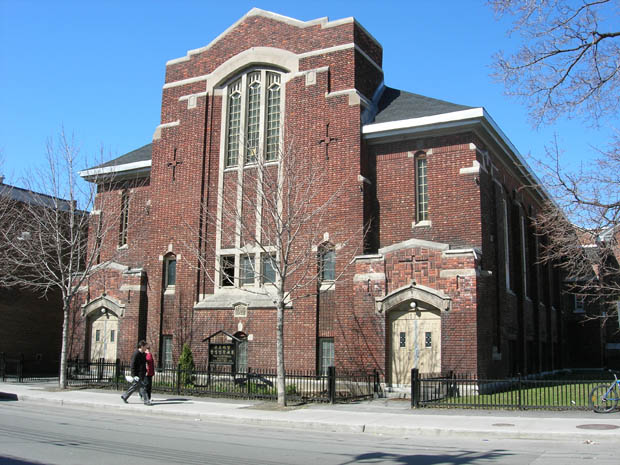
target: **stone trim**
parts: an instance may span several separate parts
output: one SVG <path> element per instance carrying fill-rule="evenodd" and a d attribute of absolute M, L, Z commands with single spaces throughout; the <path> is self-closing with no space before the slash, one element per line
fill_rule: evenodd
<path fill-rule="evenodd" d="M 102 295 L 81 306 L 81 316 L 86 317 L 92 313 L 105 307 L 115 313 L 118 316 L 123 318 L 125 310 L 125 305 L 119 301 L 107 295 L 103 294 Z"/>
<path fill-rule="evenodd" d="M 163 123 L 157 126 L 153 135 L 153 140 L 159 140 L 161 137 L 161 130 L 165 128 L 169 128 L 179 126 L 180 124 L 180 120 L 175 121 L 166 123 Z"/>
<path fill-rule="evenodd" d="M 449 244 L 435 242 L 418 239 L 411 239 L 398 243 L 379 249 L 379 253 L 383 255 L 403 249 L 410 248 L 423 248 L 439 250 L 444 251 L 450 248 Z"/>
<path fill-rule="evenodd" d="M 441 311 L 449 311 L 451 304 L 451 298 L 447 295 L 440 291 L 423 285 L 410 284 L 402 287 L 381 298 L 375 298 L 375 310 L 377 314 L 386 313 L 392 308 L 406 301 L 415 300 L 430 304 L 432 307 Z"/>

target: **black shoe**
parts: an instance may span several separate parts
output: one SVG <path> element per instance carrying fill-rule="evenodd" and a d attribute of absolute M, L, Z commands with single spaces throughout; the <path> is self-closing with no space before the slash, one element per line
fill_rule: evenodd
<path fill-rule="evenodd" d="M 151 401 L 147 401 L 143 403 L 145 404 L 143 405 L 147 406 L 151 406 L 153 405 Z"/>
<path fill-rule="evenodd" d="M 123 402 L 127 404 L 128 403 L 127 398 L 125 398 L 122 394 L 121 396 L 121 400 L 122 398 Z"/>

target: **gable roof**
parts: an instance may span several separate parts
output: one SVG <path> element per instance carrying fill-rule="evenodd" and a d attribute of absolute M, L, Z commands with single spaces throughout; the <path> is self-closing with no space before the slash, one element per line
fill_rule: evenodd
<path fill-rule="evenodd" d="M 388 87 L 385 87 L 381 97 L 377 105 L 378 109 L 374 119 L 374 123 L 380 123 L 404 120 L 408 119 L 435 115 L 470 109 L 474 107 L 457 104 L 412 93 Z"/>

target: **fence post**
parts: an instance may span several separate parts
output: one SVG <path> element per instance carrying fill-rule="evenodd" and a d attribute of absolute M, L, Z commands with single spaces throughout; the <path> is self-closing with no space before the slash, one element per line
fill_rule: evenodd
<path fill-rule="evenodd" d="M 334 405 L 335 402 L 336 392 L 336 375 L 334 366 L 330 366 L 328 369 L 328 392 L 329 402 Z"/>
<path fill-rule="evenodd" d="M 420 388 L 419 369 L 415 368 L 411 370 L 411 408 L 418 408 L 420 405 Z"/>
<path fill-rule="evenodd" d="M 19 383 L 23 382 L 23 378 L 24 360 L 24 354 L 22 353 L 21 352 L 19 357 L 18 364 L 18 381 Z"/>
<path fill-rule="evenodd" d="M 522 407 L 522 378 L 521 373 L 519 373 L 517 374 L 518 378 L 518 386 L 517 384 L 518 390 L 518 407 L 521 411 Z"/>
<path fill-rule="evenodd" d="M 375 368 L 373 372 L 373 381 L 374 385 L 373 387 L 374 397 L 377 398 L 379 397 L 379 377 L 378 370 Z"/>
<path fill-rule="evenodd" d="M 117 358 L 115 362 L 115 372 L 114 376 L 115 380 L 115 385 L 117 391 L 119 388 L 119 381 L 121 370 L 120 362 L 120 358 Z"/>
<path fill-rule="evenodd" d="M 251 396 L 251 377 L 250 372 L 251 374 L 251 368 L 249 367 L 247 368 L 246 379 L 246 383 L 247 395 L 249 399 Z"/>
<path fill-rule="evenodd" d="M 180 395 L 181 387 L 181 365 L 179 364 L 177 364 L 176 383 L 177 387 L 176 391 L 177 395 Z"/>
<path fill-rule="evenodd" d="M 2 351 L 0 354 L 0 373 L 3 382 L 5 381 L 6 373 L 6 354 Z"/>

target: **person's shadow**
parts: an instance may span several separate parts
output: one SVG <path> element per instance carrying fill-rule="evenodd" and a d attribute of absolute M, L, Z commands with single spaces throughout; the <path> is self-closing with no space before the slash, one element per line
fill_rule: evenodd
<path fill-rule="evenodd" d="M 155 406 L 158 405 L 162 405 L 183 404 L 187 404 L 192 403 L 191 399 L 183 398 L 168 398 L 166 399 L 157 399 L 155 400 L 151 399 L 151 405 Z"/>

